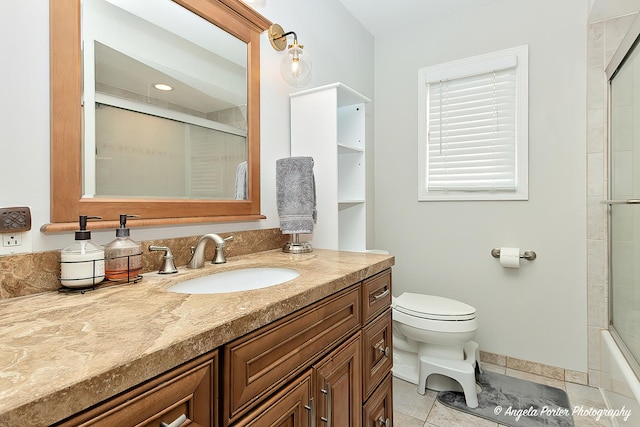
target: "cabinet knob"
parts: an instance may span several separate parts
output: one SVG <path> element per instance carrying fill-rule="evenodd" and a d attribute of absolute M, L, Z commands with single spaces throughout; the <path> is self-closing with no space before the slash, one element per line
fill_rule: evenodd
<path fill-rule="evenodd" d="M 382 345 L 378 347 L 378 348 L 381 354 L 382 353 L 385 357 L 389 357 L 390 351 L 390 350 L 389 346 L 383 347 Z"/>
<path fill-rule="evenodd" d="M 377 420 L 380 426 L 389 427 L 390 427 L 390 420 L 391 419 L 387 418 L 386 419 L 381 416 L 378 420 Z"/>

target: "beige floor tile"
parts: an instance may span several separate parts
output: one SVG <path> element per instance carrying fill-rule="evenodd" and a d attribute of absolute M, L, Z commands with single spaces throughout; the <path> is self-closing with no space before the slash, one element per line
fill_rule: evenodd
<path fill-rule="evenodd" d="M 579 417 L 575 416 L 574 419 L 574 427 L 612 427 L 612 424 L 610 420 L 602 417 L 599 421 L 594 418 L 584 417 Z"/>
<path fill-rule="evenodd" d="M 423 427 L 425 424 L 425 422 L 417 419 L 405 414 L 395 411 L 394 412 L 393 419 L 393 423 L 394 427 Z"/>
<path fill-rule="evenodd" d="M 566 383 L 566 389 L 570 402 L 572 406 L 581 405 L 586 407 L 601 408 L 606 408 L 605 403 L 599 389 L 592 387 L 571 383 Z"/>
<path fill-rule="evenodd" d="M 436 401 L 432 409 L 427 418 L 428 423 L 438 427 L 458 427 L 462 426 L 485 427 L 497 427 L 497 423 L 460 411 L 445 406 Z"/>
<path fill-rule="evenodd" d="M 394 426 L 399 427 L 492 427 L 505 427 L 494 422 L 459 411 L 453 409 L 439 403 L 436 399 L 437 393 L 428 389 L 424 396 L 418 394 L 415 385 L 394 377 L 393 381 L 394 405 Z M 604 402 L 597 388 L 557 380 L 507 368 L 505 374 L 518 378 L 544 384 L 566 390 L 570 400 L 571 409 L 578 405 L 582 405 L 588 408 L 605 408 Z M 611 420 L 603 417 L 598 420 L 594 417 L 574 416 L 575 427 L 612 427 Z M 483 369 L 493 372 L 505 373 L 505 368 L 488 363 L 483 363 Z"/>
<path fill-rule="evenodd" d="M 393 395 L 394 417 L 396 413 L 401 413 L 422 421 L 425 421 L 436 399 L 437 393 L 428 389 L 425 395 L 418 394 L 416 385 L 394 377 L 393 380 Z"/>

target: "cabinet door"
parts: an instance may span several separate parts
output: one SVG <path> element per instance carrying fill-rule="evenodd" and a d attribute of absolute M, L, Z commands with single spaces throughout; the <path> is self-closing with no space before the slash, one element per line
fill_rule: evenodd
<path fill-rule="evenodd" d="M 217 426 L 217 395 L 218 373 L 217 351 L 193 360 L 150 381 L 113 398 L 89 410 L 63 421 L 59 426 L 102 426 L 107 427 L 118 426 L 157 427 L 162 422 L 169 424 L 184 415 L 190 426 Z"/>
<path fill-rule="evenodd" d="M 392 378 L 391 374 L 388 374 L 384 381 L 367 402 L 364 406 L 363 411 L 363 427 L 389 427 L 393 425 L 393 421 L 392 416 L 393 412 L 392 407 Z"/>
<path fill-rule="evenodd" d="M 338 427 L 361 427 L 361 409 L 362 405 L 361 388 L 361 343 L 360 334 L 357 334 L 332 352 L 325 358 L 315 365 L 315 394 L 317 405 L 316 426 L 321 427 L 327 426 Z"/>
<path fill-rule="evenodd" d="M 250 412 L 232 426 L 237 427 L 308 427 L 312 425 L 311 419 L 314 415 L 313 400 L 311 396 L 312 392 L 312 378 L 313 372 L 310 370 L 270 398 L 265 401 Z"/>
<path fill-rule="evenodd" d="M 385 377 L 391 371 L 393 358 L 392 355 L 392 324 L 391 309 L 389 308 L 382 314 L 363 329 L 363 393 L 365 401 L 376 387 Z"/>

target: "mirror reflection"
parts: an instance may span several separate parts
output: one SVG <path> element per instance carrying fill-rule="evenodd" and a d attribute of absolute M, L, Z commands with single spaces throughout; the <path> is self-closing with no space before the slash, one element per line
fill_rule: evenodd
<path fill-rule="evenodd" d="M 128 1 L 124 0 L 83 0 L 82 35 L 83 40 L 84 108 L 84 175 L 83 190 L 86 198 L 160 198 L 222 200 L 247 199 L 247 161 L 248 155 L 247 130 L 247 44 L 169 0 Z"/>

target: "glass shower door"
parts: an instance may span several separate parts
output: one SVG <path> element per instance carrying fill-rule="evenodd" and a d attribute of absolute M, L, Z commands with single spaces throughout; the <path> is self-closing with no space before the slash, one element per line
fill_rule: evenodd
<path fill-rule="evenodd" d="M 640 49 L 636 46 L 622 63 L 611 80 L 610 103 L 610 198 L 607 202 L 609 206 L 609 255 L 610 313 L 611 329 L 622 342 L 620 346 L 624 348 L 632 366 L 638 369 L 640 360 Z"/>

